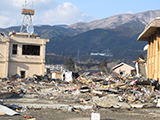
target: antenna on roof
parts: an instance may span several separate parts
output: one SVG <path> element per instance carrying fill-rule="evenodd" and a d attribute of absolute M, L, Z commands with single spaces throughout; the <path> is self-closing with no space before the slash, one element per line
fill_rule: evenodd
<path fill-rule="evenodd" d="M 25 4 L 23 10 L 22 8 L 21 14 L 24 15 L 22 22 L 21 29 L 20 28 L 20 33 L 26 32 L 30 34 L 34 33 L 34 28 L 32 24 L 32 16 L 34 15 L 35 11 L 33 10 L 33 6 L 34 2 L 32 2 L 32 4 L 31 9 L 27 9 L 27 0 L 25 0 Z"/>
<path fill-rule="evenodd" d="M 32 1 L 31 9 L 33 9 L 34 3 L 34 1 Z"/>
<path fill-rule="evenodd" d="M 25 0 L 25 9 L 27 6 L 27 1 Z"/>

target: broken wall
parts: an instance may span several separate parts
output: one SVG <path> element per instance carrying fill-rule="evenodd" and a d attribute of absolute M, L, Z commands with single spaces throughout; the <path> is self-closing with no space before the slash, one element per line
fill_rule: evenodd
<path fill-rule="evenodd" d="M 39 63 L 40 64 L 34 63 L 24 63 L 10 62 L 9 65 L 9 74 L 8 72 L 9 76 L 17 74 L 21 76 L 21 74 L 24 74 L 21 72 L 25 71 L 25 77 L 33 77 L 34 74 L 41 75 L 41 64 Z"/>

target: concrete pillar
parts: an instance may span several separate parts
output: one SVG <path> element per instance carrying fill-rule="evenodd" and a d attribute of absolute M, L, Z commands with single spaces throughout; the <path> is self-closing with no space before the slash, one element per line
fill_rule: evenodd
<path fill-rule="evenodd" d="M 150 78 L 150 64 L 151 62 L 150 59 L 151 61 L 150 56 L 151 42 L 151 38 L 149 36 L 148 40 L 148 44 L 147 57 L 147 78 Z"/>
<path fill-rule="evenodd" d="M 157 62 L 157 52 L 158 54 L 157 49 L 157 39 L 156 35 L 157 36 L 155 31 L 154 40 L 154 78 L 156 81 L 157 77 L 157 67 L 158 69 Z"/>
<path fill-rule="evenodd" d="M 18 44 L 18 49 L 17 47 L 18 52 L 18 56 L 21 56 L 22 54 L 22 44 Z"/>
<path fill-rule="evenodd" d="M 159 63 L 160 57 L 160 29 L 157 29 L 157 42 L 158 40 L 157 44 L 158 54 L 157 60 L 158 64 L 157 62 L 158 69 L 157 67 L 158 71 L 157 69 L 158 73 L 157 78 L 159 78 L 160 80 L 160 61 Z"/>
<path fill-rule="evenodd" d="M 155 38 L 153 33 L 152 38 L 153 36 L 152 41 L 153 41 L 152 48 L 152 69 L 153 67 L 152 72 L 152 79 L 154 79 L 155 71 L 155 42 L 154 38 Z"/>
<path fill-rule="evenodd" d="M 45 69 L 45 42 L 46 41 L 42 40 L 41 51 L 41 74 L 44 75 Z"/>
<path fill-rule="evenodd" d="M 150 72 L 149 70 L 150 77 L 148 78 L 152 78 L 152 36 L 150 39 Z"/>
<path fill-rule="evenodd" d="M 6 49 L 5 62 L 4 73 L 4 77 L 8 77 L 8 73 L 9 65 L 9 53 L 10 55 L 9 48 L 9 41 L 7 41 L 6 44 Z"/>
<path fill-rule="evenodd" d="M 159 74 L 159 41 L 157 35 L 158 30 L 156 33 L 156 63 L 157 61 L 156 69 L 157 73 L 156 80 L 158 78 Z"/>
<path fill-rule="evenodd" d="M 153 36 L 151 36 L 151 51 L 150 49 L 151 52 L 150 53 L 151 57 L 150 55 L 151 59 L 151 65 L 150 70 L 151 68 L 150 72 L 151 70 L 150 75 L 151 73 L 150 78 L 154 77 L 153 76 Z"/>

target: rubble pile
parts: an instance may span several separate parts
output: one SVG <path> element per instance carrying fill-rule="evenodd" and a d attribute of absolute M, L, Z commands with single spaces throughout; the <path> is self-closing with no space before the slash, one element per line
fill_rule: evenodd
<path fill-rule="evenodd" d="M 41 79 L 41 77 L 23 79 L 18 77 L 13 79 L 0 79 L 0 92 L 1 106 L 11 108 L 15 112 L 10 114 L 2 110 L 0 114 L 5 114 L 10 115 L 19 114 L 28 109 L 37 109 L 48 108 L 68 111 L 69 112 L 81 112 L 85 110 L 91 110 L 91 111 L 103 108 L 127 109 L 140 108 L 160 107 L 160 100 L 159 81 L 153 80 L 143 80 L 138 78 L 128 77 L 120 77 L 113 79 L 110 77 L 101 76 L 87 73 L 84 73 L 81 75 L 72 82 L 67 82 L 57 79 L 44 79 L 46 78 Z"/>

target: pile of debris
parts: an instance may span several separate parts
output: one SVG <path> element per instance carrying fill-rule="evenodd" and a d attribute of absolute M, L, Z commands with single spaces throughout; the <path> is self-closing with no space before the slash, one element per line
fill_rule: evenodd
<path fill-rule="evenodd" d="M 137 78 L 129 77 L 120 77 L 116 79 L 113 79 L 110 77 L 101 76 L 93 74 L 92 75 L 88 73 L 84 73 L 74 80 L 74 82 L 67 82 L 57 79 L 46 79 L 45 77 L 37 76 L 30 78 L 23 79 L 19 77 L 15 77 L 11 79 L 0 79 L 0 89 L 1 109 L 0 113 L 1 115 L 5 114 L 9 115 L 20 114 L 25 110 L 33 108 L 38 109 L 47 108 L 65 110 L 70 112 L 72 111 L 77 112 L 81 112 L 85 110 L 91 110 L 89 111 L 97 110 L 101 108 L 129 109 L 138 108 L 160 107 L 160 100 L 159 81 L 153 80 L 142 80 Z M 12 110 L 6 110 L 7 108 Z M 16 99 L 9 99 L 14 98 Z"/>

